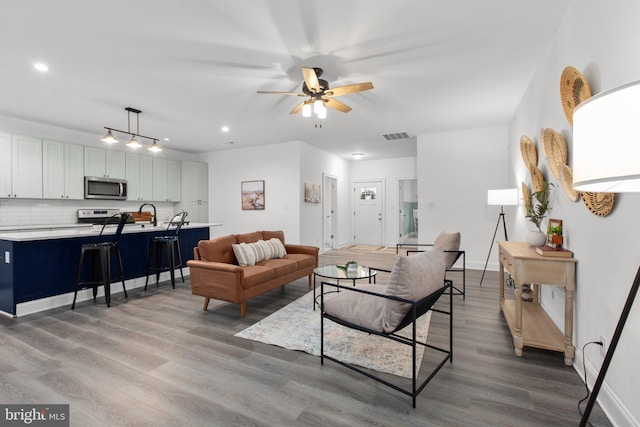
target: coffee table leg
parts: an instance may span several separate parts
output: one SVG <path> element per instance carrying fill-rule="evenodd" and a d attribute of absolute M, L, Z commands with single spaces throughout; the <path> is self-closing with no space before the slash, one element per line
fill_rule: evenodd
<path fill-rule="evenodd" d="M 316 275 L 314 272 L 313 279 L 313 299 L 312 301 L 313 309 L 315 312 L 316 300 Z"/>

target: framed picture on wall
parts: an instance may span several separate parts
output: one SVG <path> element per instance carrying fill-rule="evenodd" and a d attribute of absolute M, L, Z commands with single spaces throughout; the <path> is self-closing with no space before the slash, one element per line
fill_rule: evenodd
<path fill-rule="evenodd" d="M 242 210 L 265 210 L 265 180 L 258 180 L 256 181 L 245 181 L 241 182 Z"/>
<path fill-rule="evenodd" d="M 547 245 L 556 248 L 561 248 L 563 243 L 563 233 L 562 220 L 550 218 L 548 222 L 547 239 Z"/>
<path fill-rule="evenodd" d="M 304 202 L 309 203 L 319 204 L 321 201 L 321 188 L 320 184 L 308 183 L 304 183 Z"/>

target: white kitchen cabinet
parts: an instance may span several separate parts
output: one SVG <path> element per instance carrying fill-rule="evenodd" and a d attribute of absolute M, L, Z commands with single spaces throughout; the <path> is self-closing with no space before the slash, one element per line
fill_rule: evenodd
<path fill-rule="evenodd" d="M 125 179 L 126 175 L 126 161 L 125 152 L 121 151 L 107 150 L 101 148 L 85 146 L 84 151 L 84 172 L 85 176 L 107 177 Z"/>
<path fill-rule="evenodd" d="M 12 197 L 12 155 L 11 157 L 12 148 L 11 135 L 7 133 L 0 133 L 0 152 L 3 153 L 0 157 L 0 197 L 5 198 Z"/>
<path fill-rule="evenodd" d="M 181 199 L 181 164 L 179 161 L 166 159 L 157 157 L 153 157 L 153 201 L 160 201 L 179 202 Z"/>
<path fill-rule="evenodd" d="M 182 161 L 182 196 L 183 202 L 180 204 L 179 209 L 186 210 L 189 214 L 187 218 L 190 222 L 209 223 L 208 184 L 208 164 L 200 162 L 190 161 Z"/>
<path fill-rule="evenodd" d="M 140 155 L 136 153 L 126 153 L 126 176 L 127 182 L 128 200 L 147 201 L 153 200 L 153 158 L 149 156 Z"/>
<path fill-rule="evenodd" d="M 3 154 L 0 163 L 2 167 L 0 187 L 3 190 L 0 196 L 4 198 L 25 198 L 42 199 L 42 141 L 38 139 L 17 135 L 3 134 L 0 134 L 0 148 Z"/>
<path fill-rule="evenodd" d="M 80 200 L 84 198 L 84 151 L 83 146 L 52 141 L 44 140 L 43 145 L 43 198 L 48 199 L 71 199 Z"/>

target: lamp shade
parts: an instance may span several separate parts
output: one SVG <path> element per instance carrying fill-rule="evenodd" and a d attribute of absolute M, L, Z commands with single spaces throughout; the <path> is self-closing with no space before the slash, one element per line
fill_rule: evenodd
<path fill-rule="evenodd" d="M 576 190 L 594 192 L 640 192 L 640 119 L 640 80 L 599 94 L 581 103 L 573 112 L 574 135 L 573 140 L 573 185 Z"/>
<path fill-rule="evenodd" d="M 505 206 L 518 204 L 518 192 L 517 188 L 512 188 L 508 189 L 504 189 L 488 190 L 487 203 L 489 205 L 500 205 Z"/>

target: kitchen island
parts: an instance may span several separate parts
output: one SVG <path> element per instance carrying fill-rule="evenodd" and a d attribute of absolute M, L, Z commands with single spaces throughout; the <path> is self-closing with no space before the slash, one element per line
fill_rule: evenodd
<path fill-rule="evenodd" d="M 0 311 L 13 316 L 23 315 L 71 303 L 74 292 L 80 249 L 83 244 L 108 241 L 109 235 L 115 233 L 115 226 L 108 226 L 100 237 L 100 227 L 80 226 L 76 228 L 69 228 L 13 232 L 0 232 Z M 130 224 L 125 227 L 119 241 L 122 255 L 123 267 L 127 288 L 143 287 L 146 275 L 148 246 L 151 238 L 166 234 L 166 226 L 154 226 L 150 224 Z M 221 224 L 197 223 L 182 226 L 180 233 L 180 248 L 186 272 L 186 261 L 193 258 L 193 249 L 199 241 L 209 239 L 211 227 Z M 114 280 L 112 284 L 112 294 L 121 290 L 121 283 Z M 81 295 L 79 291 L 79 301 L 86 299 L 91 295 L 91 289 Z M 117 263 L 112 263 L 112 278 L 117 277 Z"/>

